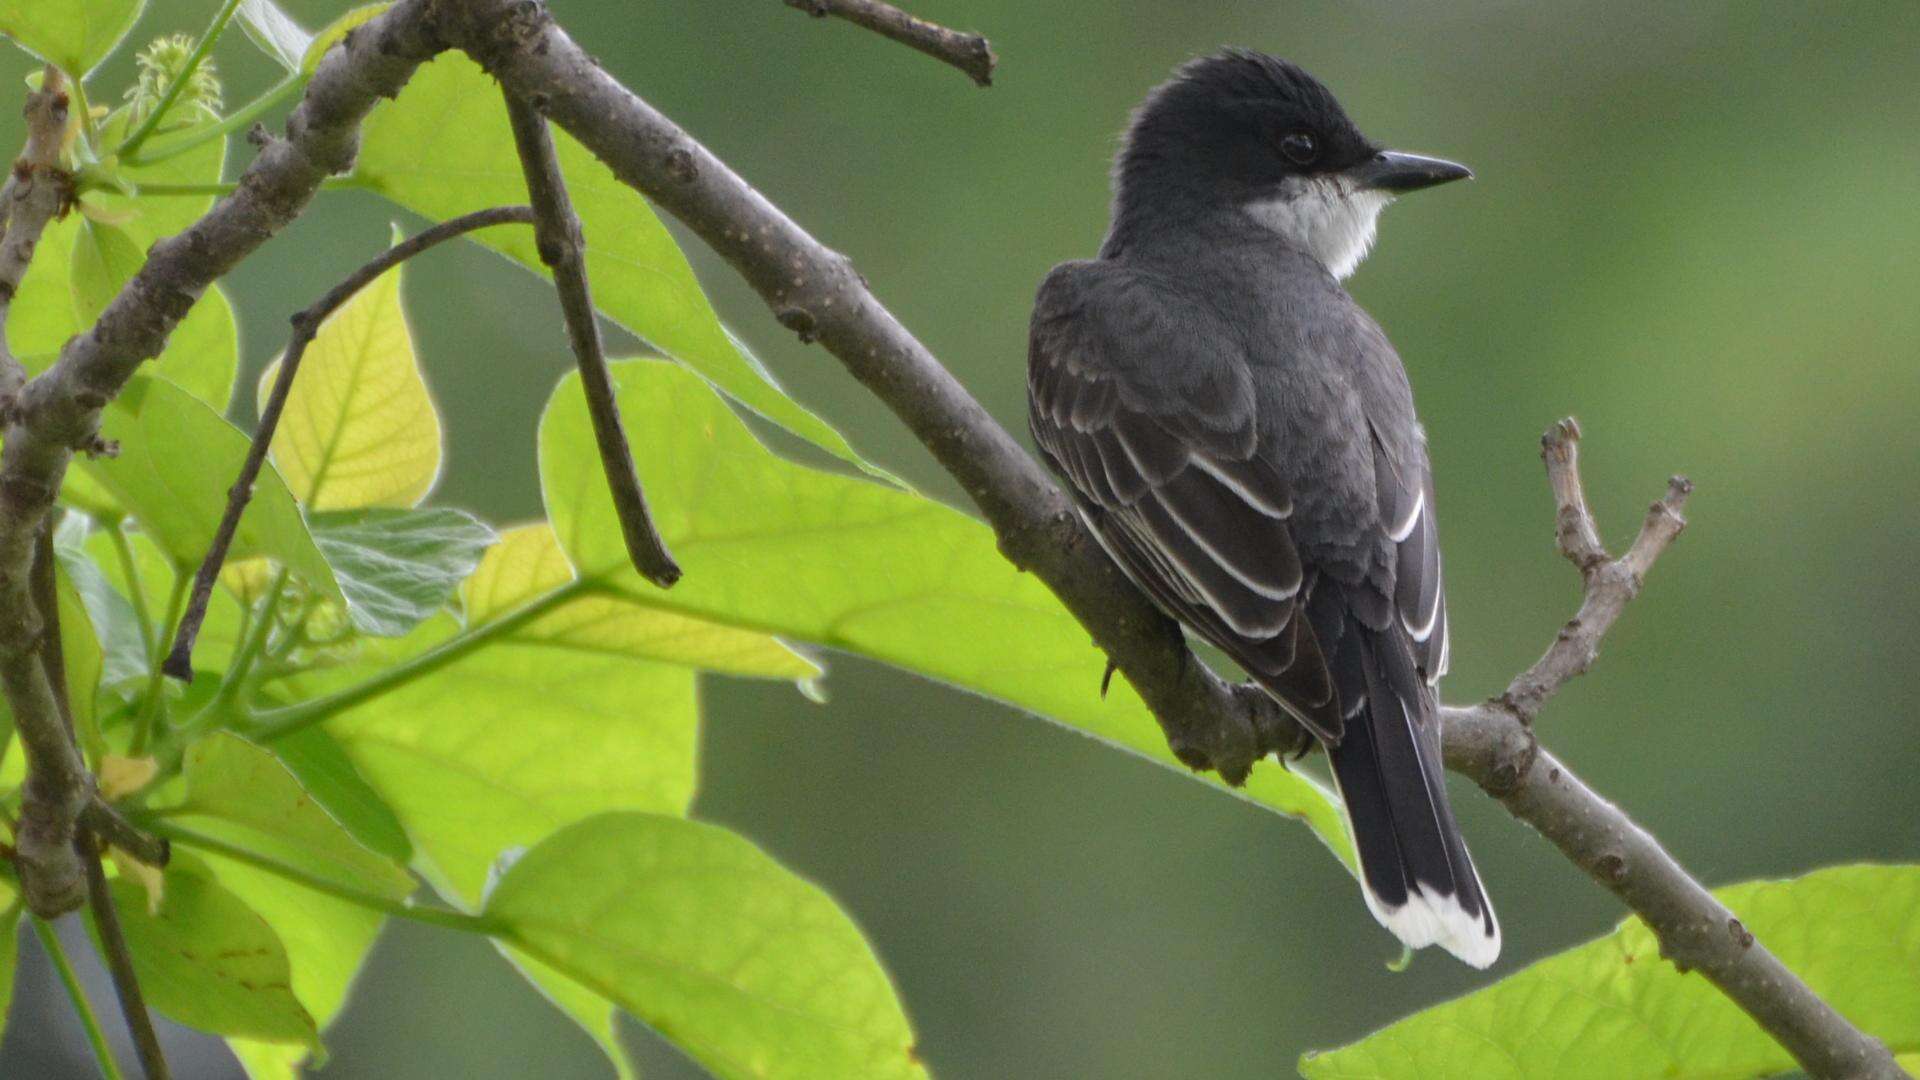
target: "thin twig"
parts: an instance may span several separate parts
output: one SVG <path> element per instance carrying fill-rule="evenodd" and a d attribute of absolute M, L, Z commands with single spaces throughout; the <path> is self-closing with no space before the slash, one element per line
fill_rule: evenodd
<path fill-rule="evenodd" d="M 783 0 L 787 5 L 818 18 L 834 16 L 868 29 L 952 66 L 968 76 L 980 88 L 990 87 L 998 59 L 986 38 L 976 33 L 955 31 L 910 14 L 878 0 Z"/>
<path fill-rule="evenodd" d="M 600 455 L 630 561 L 640 575 L 661 588 L 671 587 L 682 574 L 652 520 L 620 415 L 591 296 L 584 256 L 585 241 L 562 175 L 546 120 L 532 104 L 510 93 L 503 94 L 535 217 L 536 242 L 540 259 L 552 271 Z"/>
<path fill-rule="evenodd" d="M 82 810 L 81 822 L 93 835 L 149 866 L 163 868 L 170 862 L 171 850 L 167 839 L 147 833 L 131 823 L 110 803 L 96 793 Z"/>
<path fill-rule="evenodd" d="M 192 680 L 191 654 L 206 614 L 211 596 L 272 441 L 302 359 L 325 319 L 371 282 L 404 261 L 443 242 L 483 228 L 506 224 L 532 224 L 534 211 L 524 205 L 484 209 L 442 222 L 389 248 L 359 268 L 312 305 L 291 317 L 292 333 L 241 470 L 228 493 L 228 502 L 213 539 L 196 573 L 190 597 L 162 669 L 165 674 L 184 681 Z"/>
<path fill-rule="evenodd" d="M 171 1073 L 134 969 L 131 951 L 126 940 L 97 848 L 90 849 L 86 839 L 81 839 L 81 857 L 87 873 L 89 902 L 102 951 L 130 1034 L 147 1080 L 168 1080 Z"/>

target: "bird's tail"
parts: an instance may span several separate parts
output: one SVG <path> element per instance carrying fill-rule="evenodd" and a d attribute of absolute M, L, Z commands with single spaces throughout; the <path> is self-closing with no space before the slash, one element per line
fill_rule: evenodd
<path fill-rule="evenodd" d="M 1329 754 L 1355 839 L 1366 900 L 1375 917 L 1411 949 L 1437 944 L 1475 968 L 1489 967 L 1500 951 L 1500 929 L 1449 805 L 1443 776 L 1436 699 L 1412 669 L 1411 657 L 1362 629 L 1342 659 L 1364 665 L 1365 704 L 1346 720 L 1343 739 Z"/>

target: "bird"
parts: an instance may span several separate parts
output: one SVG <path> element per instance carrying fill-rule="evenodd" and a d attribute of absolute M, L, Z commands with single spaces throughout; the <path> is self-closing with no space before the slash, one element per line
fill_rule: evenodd
<path fill-rule="evenodd" d="M 1086 526 L 1131 582 L 1186 631 L 1222 650 L 1325 747 L 1355 845 L 1363 896 L 1374 917 L 1410 949 L 1436 945 L 1481 969 L 1498 958 L 1501 930 L 1446 796 L 1436 686 L 1448 667 L 1450 642 L 1430 457 L 1405 368 L 1385 333 L 1342 286 L 1372 247 L 1381 210 L 1400 195 L 1473 176 L 1463 164 L 1389 149 L 1363 135 L 1325 85 L 1292 62 L 1238 47 L 1186 62 L 1134 111 L 1114 163 L 1110 227 L 1095 258 L 1058 264 L 1039 286 L 1029 332 L 1029 427 L 1045 464 L 1064 481 Z"/>

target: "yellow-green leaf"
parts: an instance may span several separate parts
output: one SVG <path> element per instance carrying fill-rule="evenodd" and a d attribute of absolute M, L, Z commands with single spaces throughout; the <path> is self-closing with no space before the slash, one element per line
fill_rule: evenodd
<path fill-rule="evenodd" d="M 503 941 L 639 1017 L 722 1080 L 878 1080 L 927 1076 L 915 1053 L 913 1033 L 884 970 L 858 929 L 825 893 L 794 875 L 745 840 L 716 826 L 646 814 L 606 814 L 571 826 L 529 851 L 506 872 L 487 902 L 487 915 L 501 923 Z"/>
<path fill-rule="evenodd" d="M 637 602 L 615 589 L 583 588 L 571 599 L 532 620 L 514 635 L 521 641 L 544 641 L 571 649 L 676 663 L 729 674 L 775 678 L 812 679 L 822 674 L 818 665 L 767 634 L 685 616 Z M 574 573 L 548 524 L 541 522 L 504 531 L 461 590 L 469 626 L 479 626 L 508 614 L 543 595 L 574 582 Z"/>
<path fill-rule="evenodd" d="M 412 506 L 420 502 L 435 482 L 441 462 L 441 430 L 438 416 L 422 376 L 401 302 L 401 269 L 397 267 L 372 282 L 324 321 L 305 353 L 272 444 L 272 459 L 301 503 L 314 510 Z M 263 403 L 278 371 L 278 362 L 263 374 L 258 392 Z"/>
<path fill-rule="evenodd" d="M 1549 1077 L 1565 1080 L 1660 1077 L 1670 1080 L 1742 1080 L 1790 1072 L 1796 1064 L 1750 1017 L 1699 975 L 1683 975 L 1661 957 L 1654 935 L 1637 919 L 1629 919 L 1610 935 L 1530 966 L 1491 987 L 1414 1015 L 1347 1047 L 1302 1058 L 1301 1072 L 1311 1080 L 1498 1080 Z M 1750 882 L 1715 890 L 1744 926 L 1808 983 L 1814 992 L 1863 1030 L 1898 1049 L 1920 1048 L 1920 866 L 1855 865 L 1825 869 L 1794 880 Z"/>
<path fill-rule="evenodd" d="M 620 408 L 630 420 L 635 458 L 663 535 L 687 573 L 673 589 L 648 586 L 627 568 L 619 529 L 576 376 L 563 380 L 541 424 L 541 465 L 544 496 L 559 540 L 581 575 L 616 581 L 637 604 L 845 649 L 1007 701 L 1188 775 L 1195 775 L 1171 755 L 1156 720 L 1122 679 L 1103 700 L 1099 692 L 1105 657 L 1043 584 L 1006 563 L 986 526 L 934 500 L 861 478 L 830 474 L 785 461 L 764 448 L 706 384 L 670 364 L 640 361 L 614 365 Z M 1263 806 L 1306 820 L 1325 844 L 1352 866 L 1343 814 L 1322 786 L 1273 762 L 1262 762 L 1239 793 Z"/>
<path fill-rule="evenodd" d="M 76 77 L 84 77 L 117 46 L 138 19 L 145 6 L 145 0 L 0 0 L 0 33 L 13 38 L 20 46 Z"/>

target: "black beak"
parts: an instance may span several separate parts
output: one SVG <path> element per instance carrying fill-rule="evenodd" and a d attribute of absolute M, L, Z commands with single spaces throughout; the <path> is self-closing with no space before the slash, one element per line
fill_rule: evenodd
<path fill-rule="evenodd" d="M 1472 178 L 1473 174 L 1466 166 L 1439 158 L 1393 151 L 1383 151 L 1346 172 L 1359 190 L 1375 190 L 1398 194 L 1417 190 L 1457 180 Z"/>

